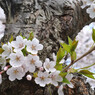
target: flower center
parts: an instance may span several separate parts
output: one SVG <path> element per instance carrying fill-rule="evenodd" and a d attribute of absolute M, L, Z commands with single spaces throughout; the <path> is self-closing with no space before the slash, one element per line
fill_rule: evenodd
<path fill-rule="evenodd" d="M 45 78 L 43 75 L 41 78 L 40 76 L 41 80 L 42 80 L 46 79 Z"/>
<path fill-rule="evenodd" d="M 20 43 L 19 46 L 19 48 L 22 48 L 23 47 L 23 43 Z"/>
<path fill-rule="evenodd" d="M 32 50 L 36 50 L 36 46 L 32 45 L 31 49 L 32 47 Z"/>
<path fill-rule="evenodd" d="M 35 64 L 35 60 L 32 59 L 31 62 L 31 64 Z"/>
<path fill-rule="evenodd" d="M 20 57 L 18 56 L 16 56 L 16 61 L 20 61 Z"/>
<path fill-rule="evenodd" d="M 17 74 L 18 72 L 17 68 L 15 71 L 14 69 L 14 74 Z"/>

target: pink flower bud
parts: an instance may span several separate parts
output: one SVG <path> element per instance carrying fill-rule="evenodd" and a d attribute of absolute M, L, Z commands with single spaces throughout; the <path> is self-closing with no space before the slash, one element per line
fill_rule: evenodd
<path fill-rule="evenodd" d="M 8 70 L 8 66 L 6 66 L 5 68 L 4 66 L 4 71 L 7 71 Z"/>
<path fill-rule="evenodd" d="M 42 71 L 45 69 L 42 67 L 40 67 L 39 70 Z"/>
<path fill-rule="evenodd" d="M 28 75 L 26 76 L 27 80 L 30 80 L 28 81 L 32 80 L 32 76 L 31 75 Z"/>

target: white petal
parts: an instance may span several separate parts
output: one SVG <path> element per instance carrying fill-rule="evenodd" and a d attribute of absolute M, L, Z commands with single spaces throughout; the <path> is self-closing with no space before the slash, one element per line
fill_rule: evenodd
<path fill-rule="evenodd" d="M 63 90 L 63 84 L 59 87 L 58 91 L 58 95 L 64 95 Z"/>
<path fill-rule="evenodd" d="M 75 87 L 74 86 L 70 81 L 70 84 L 66 84 L 71 88 Z"/>
<path fill-rule="evenodd" d="M 43 45 L 41 44 L 38 45 L 38 50 L 42 50 L 43 49 Z"/>
<path fill-rule="evenodd" d="M 2 82 L 2 75 L 0 73 L 0 85 Z"/>

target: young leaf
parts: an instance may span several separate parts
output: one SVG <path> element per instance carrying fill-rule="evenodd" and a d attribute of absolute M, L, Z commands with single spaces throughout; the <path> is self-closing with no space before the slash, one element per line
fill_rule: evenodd
<path fill-rule="evenodd" d="M 68 80 L 66 80 L 68 79 L 63 77 L 63 81 L 61 82 L 65 83 L 70 84 L 70 81 Z"/>
<path fill-rule="evenodd" d="M 55 66 L 56 70 L 62 71 L 63 68 L 62 64 L 58 64 Z"/>
<path fill-rule="evenodd" d="M 9 40 L 9 42 L 12 42 L 14 39 L 12 34 L 11 37 Z"/>
<path fill-rule="evenodd" d="M 58 74 L 62 77 L 65 77 L 67 74 L 67 72 L 60 72 L 60 74 Z"/>
<path fill-rule="evenodd" d="M 93 79 L 95 79 L 93 75 L 95 74 L 87 70 L 82 70 L 78 72 L 81 74 L 83 74 L 83 75 Z"/>
<path fill-rule="evenodd" d="M 71 53 L 71 60 L 76 60 L 76 58 L 77 56 L 75 51 Z"/>
<path fill-rule="evenodd" d="M 92 38 L 95 43 L 95 29 L 92 29 L 93 33 L 92 34 Z"/>
<path fill-rule="evenodd" d="M 65 43 L 60 44 L 62 45 L 65 50 L 69 53 L 70 53 L 70 46 Z"/>
<path fill-rule="evenodd" d="M 30 31 L 28 40 L 32 40 L 34 37 L 34 35 L 32 31 L 31 33 Z"/>
<path fill-rule="evenodd" d="M 71 47 L 73 41 L 72 41 L 70 37 L 68 37 L 68 42 Z"/>
<path fill-rule="evenodd" d="M 55 62 L 59 63 L 65 55 L 65 50 L 61 47 L 60 47 L 58 52 L 57 53 L 57 61 Z"/>
<path fill-rule="evenodd" d="M 78 41 L 74 40 L 72 43 L 70 50 L 72 52 L 73 50 L 74 52 L 77 46 L 78 42 Z"/>
<path fill-rule="evenodd" d="M 2 54 L 4 50 L 1 48 L 0 49 L 0 54 Z"/>

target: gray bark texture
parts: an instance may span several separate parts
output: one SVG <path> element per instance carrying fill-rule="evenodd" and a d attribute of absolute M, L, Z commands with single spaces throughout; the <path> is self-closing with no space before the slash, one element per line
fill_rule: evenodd
<path fill-rule="evenodd" d="M 6 25 L 6 29 L 5 34 L 1 41 L 2 42 L 7 42 L 13 34 L 14 38 L 21 33 L 26 37 L 30 36 L 29 35 L 29 32 L 33 31 L 35 36 L 36 37 L 37 37 L 44 46 L 44 49 L 38 53 L 42 61 L 44 62 L 45 58 L 49 58 L 52 59 L 52 55 L 53 51 L 55 53 L 57 52 L 60 45 L 59 43 L 62 41 L 67 41 L 67 36 L 71 37 L 73 39 L 82 28 L 84 26 L 92 21 L 94 21 L 95 19 L 90 19 L 88 15 L 85 10 L 86 9 L 81 9 L 80 4 L 81 6 L 82 2 L 77 0 L 0 0 L 0 5 L 4 10 L 7 18 Z M 16 80 L 14 82 L 10 82 L 7 77 L 5 73 L 3 76 L 3 82 L 0 86 L 0 95 L 50 95 L 49 87 L 51 90 L 52 95 L 58 95 L 57 92 L 57 88 L 51 85 L 52 86 L 47 86 L 44 88 L 43 88 L 36 84 L 35 83 L 32 79 L 32 81 L 27 81 L 26 78 L 22 78 L 24 79 L 20 81 Z M 72 89 L 67 86 L 64 87 L 64 91 L 65 95 L 95 95 L 94 92 L 95 91 L 92 91 L 89 85 L 85 83 L 85 78 L 82 76 L 78 74 L 75 74 L 75 76 L 72 80 L 73 85 L 74 83 L 74 88 Z"/>

